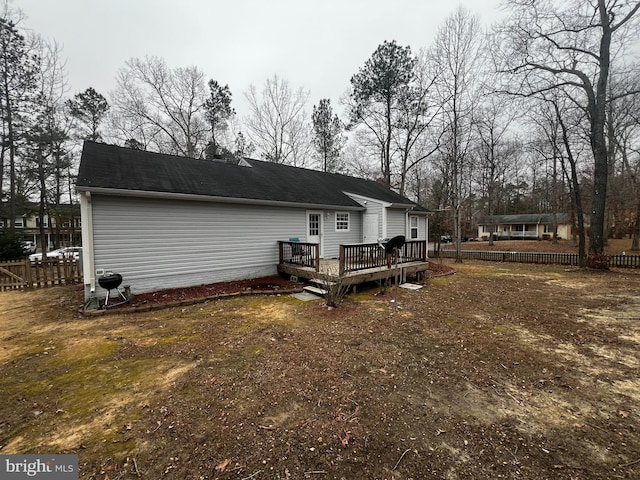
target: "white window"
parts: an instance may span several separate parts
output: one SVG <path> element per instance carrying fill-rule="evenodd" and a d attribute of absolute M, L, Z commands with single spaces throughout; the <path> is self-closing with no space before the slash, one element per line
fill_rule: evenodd
<path fill-rule="evenodd" d="M 350 223 L 349 213 L 341 212 L 337 212 L 335 217 L 336 221 L 335 226 L 336 231 L 348 232 L 350 230 L 350 226 L 349 221 Z"/>
<path fill-rule="evenodd" d="M 409 217 L 410 227 L 410 239 L 418 239 L 418 217 L 416 216 L 411 216 Z"/>

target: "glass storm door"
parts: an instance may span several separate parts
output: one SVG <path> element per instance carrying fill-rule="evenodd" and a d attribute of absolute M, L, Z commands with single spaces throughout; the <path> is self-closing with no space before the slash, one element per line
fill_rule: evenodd
<path fill-rule="evenodd" d="M 307 222 L 307 242 L 321 244 L 320 240 L 321 238 L 321 232 L 322 212 L 308 212 L 307 217 L 308 217 Z M 320 246 L 321 251 L 322 253 L 322 246 Z"/>

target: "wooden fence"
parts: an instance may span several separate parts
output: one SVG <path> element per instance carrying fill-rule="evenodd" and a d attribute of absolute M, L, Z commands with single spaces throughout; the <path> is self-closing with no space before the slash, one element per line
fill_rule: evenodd
<path fill-rule="evenodd" d="M 531 252 L 493 251 L 481 251 L 461 250 L 461 257 L 464 259 L 470 259 L 499 262 L 506 262 L 578 266 L 579 262 L 579 257 L 577 253 L 553 253 Z M 640 255 L 628 255 L 619 254 L 608 256 L 609 267 L 614 268 L 640 268 Z M 437 252 L 430 251 L 429 253 L 435 256 L 439 256 L 445 258 L 455 258 L 456 254 L 455 250 L 441 250 Z"/>
<path fill-rule="evenodd" d="M 83 279 L 79 261 L 72 258 L 63 258 L 61 259 L 49 259 L 45 261 L 30 262 L 28 259 L 8 262 L 0 262 L 0 291 L 20 289 L 36 287 L 47 287 L 55 285 L 80 283 Z"/>

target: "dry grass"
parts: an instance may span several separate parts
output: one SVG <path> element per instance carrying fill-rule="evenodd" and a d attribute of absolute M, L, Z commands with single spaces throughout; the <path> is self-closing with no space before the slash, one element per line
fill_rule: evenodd
<path fill-rule="evenodd" d="M 433 478 L 462 479 L 585 479 L 640 478 L 640 455 L 640 352 L 640 276 L 632 272 L 589 272 L 551 267 L 465 262 L 456 275 L 432 280 L 421 291 L 399 291 L 397 303 L 391 303 L 392 295 L 374 296 L 375 290 L 351 296 L 338 308 L 329 311 L 318 302 L 303 303 L 284 295 L 235 298 L 151 312 L 86 319 L 79 317 L 80 291 L 61 287 L 33 292 L 0 294 L 0 392 L 0 453 L 79 453 L 81 479 L 260 479 L 349 478 L 384 479 Z"/>

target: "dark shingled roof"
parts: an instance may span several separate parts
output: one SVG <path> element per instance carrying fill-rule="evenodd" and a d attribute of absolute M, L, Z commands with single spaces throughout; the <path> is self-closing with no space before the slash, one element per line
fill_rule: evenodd
<path fill-rule="evenodd" d="M 394 204 L 414 206 L 417 211 L 427 211 L 377 182 L 353 177 L 288 166 L 275 163 L 246 159 L 247 166 L 235 165 L 223 162 L 168 155 L 85 141 L 76 184 L 80 191 L 111 189 L 125 191 L 171 193 L 235 199 L 249 199 L 258 201 L 281 202 L 343 207 L 362 207 L 343 192 L 356 194 Z"/>
<path fill-rule="evenodd" d="M 518 225 L 531 224 L 553 225 L 557 221 L 558 224 L 569 222 L 571 219 L 571 215 L 567 213 L 557 213 L 554 220 L 554 214 L 546 213 L 541 214 L 524 214 L 502 215 L 496 215 L 492 217 L 486 217 L 478 224 L 483 225 L 492 225 L 499 224 L 503 225 L 516 224 Z"/>

